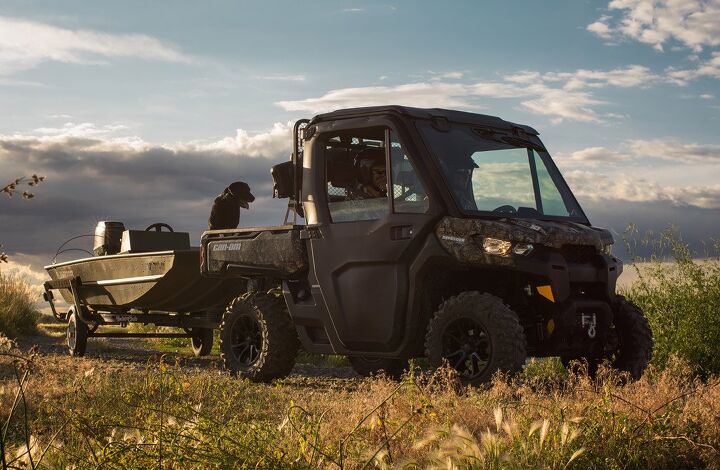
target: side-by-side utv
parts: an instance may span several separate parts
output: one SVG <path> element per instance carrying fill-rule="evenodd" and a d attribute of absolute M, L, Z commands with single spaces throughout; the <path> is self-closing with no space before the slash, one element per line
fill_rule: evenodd
<path fill-rule="evenodd" d="M 446 110 L 387 106 L 341 110 L 295 123 L 292 159 L 272 168 L 276 196 L 290 199 L 285 225 L 204 232 L 201 245 L 201 267 L 204 277 L 234 279 L 244 290 L 223 312 L 221 327 L 221 353 L 226 367 L 242 376 L 263 382 L 289 373 L 299 346 L 310 352 L 347 355 L 354 369 L 363 375 L 382 370 L 392 375 L 402 372 L 409 358 L 425 356 L 433 367 L 448 362 L 466 383 L 477 384 L 488 380 L 495 371 L 519 371 L 528 356 L 560 356 L 565 364 L 574 359 L 586 360 L 591 368 L 604 360 L 638 379 L 649 362 L 652 350 L 652 334 L 641 310 L 614 292 L 623 264 L 611 254 L 613 239 L 609 231 L 592 226 L 533 128 L 489 116 Z"/>

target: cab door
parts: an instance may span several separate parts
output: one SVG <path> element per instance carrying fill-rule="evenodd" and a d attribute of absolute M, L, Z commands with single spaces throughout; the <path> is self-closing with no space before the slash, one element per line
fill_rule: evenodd
<path fill-rule="evenodd" d="M 391 351 L 401 340 L 404 331 L 408 297 L 408 270 L 424 238 L 432 227 L 433 216 L 429 213 L 430 203 L 427 192 L 412 160 L 393 128 L 387 126 L 378 128 L 357 128 L 328 135 L 321 149 L 325 166 L 324 195 L 317 194 L 320 237 L 314 237 L 309 244 L 314 274 L 336 337 L 345 349 L 355 352 L 372 352 Z M 367 178 L 362 176 L 364 162 L 358 160 L 358 155 L 368 147 L 381 147 L 385 154 L 385 194 L 377 197 L 362 197 L 370 191 L 359 190 L 357 185 L 368 184 Z"/>

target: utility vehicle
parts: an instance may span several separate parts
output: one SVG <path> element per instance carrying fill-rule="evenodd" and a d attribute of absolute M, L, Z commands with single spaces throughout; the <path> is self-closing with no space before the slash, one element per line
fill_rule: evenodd
<path fill-rule="evenodd" d="M 347 355 L 355 371 L 365 375 L 382 370 L 393 376 L 402 372 L 410 358 L 426 357 L 433 368 L 448 362 L 466 383 L 483 384 L 497 371 L 518 372 L 528 356 L 560 356 L 565 364 L 576 358 L 587 361 L 591 369 L 604 359 L 638 379 L 652 356 L 652 334 L 640 309 L 616 293 L 616 281 L 622 270 L 622 262 L 610 254 L 614 239 L 609 231 L 592 226 L 534 129 L 495 117 L 449 110 L 383 106 L 340 110 L 295 123 L 291 159 L 272 168 L 276 197 L 289 199 L 284 226 L 205 231 L 201 241 L 201 269 L 204 276 L 235 280 L 248 287 L 224 310 L 220 334 L 222 358 L 227 369 L 254 380 L 267 381 L 290 373 L 299 347 L 313 353 Z M 380 196 L 372 197 L 357 188 L 373 184 L 384 169 L 386 175 Z M 368 151 L 384 153 L 384 166 L 362 159 Z"/>

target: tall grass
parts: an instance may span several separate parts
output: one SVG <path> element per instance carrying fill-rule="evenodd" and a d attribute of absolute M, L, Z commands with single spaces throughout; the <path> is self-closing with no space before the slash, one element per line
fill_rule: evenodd
<path fill-rule="evenodd" d="M 400 383 L 380 378 L 347 381 L 293 377 L 270 386 L 241 381 L 215 373 L 184 370 L 171 365 L 152 363 L 144 371 L 102 370 L 69 358 L 51 357 L 35 364 L 34 378 L 27 382 L 25 395 L 30 405 L 28 427 L 23 426 L 22 414 L 17 413 L 6 442 L 6 461 L 16 464 L 42 461 L 51 468 L 460 468 L 718 468 L 720 440 L 717 411 L 720 407 L 720 389 L 717 378 L 707 383 L 694 378 L 685 366 L 675 361 L 664 371 L 650 374 L 634 384 L 622 386 L 610 371 L 601 370 L 598 382 L 574 373 L 556 384 L 523 375 L 510 381 L 499 377 L 486 389 L 462 388 L 451 371 L 442 370 L 432 375 L 409 375 Z M 0 395 L 0 418 L 5 418 L 12 395 Z"/>
<path fill-rule="evenodd" d="M 716 242 L 709 253 L 695 255 L 675 232 L 669 230 L 648 241 L 653 244 L 655 255 L 643 263 L 635 263 L 626 269 L 637 270 L 638 279 L 624 293 L 643 310 L 653 330 L 654 343 L 653 363 L 660 368 L 665 367 L 672 357 L 677 357 L 689 364 L 695 372 L 703 375 L 720 374 L 720 260 L 720 246 Z M 699 255 L 705 255 L 706 259 L 693 258 Z"/>
<path fill-rule="evenodd" d="M 30 333 L 36 331 L 37 323 L 41 315 L 35 306 L 35 298 L 37 294 L 30 285 L 16 276 L 4 274 L 0 271 L 0 333 L 11 338 L 23 333 Z"/>

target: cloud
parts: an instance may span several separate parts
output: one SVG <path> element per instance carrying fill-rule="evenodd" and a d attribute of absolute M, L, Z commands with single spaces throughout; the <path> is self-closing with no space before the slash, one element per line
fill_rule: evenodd
<path fill-rule="evenodd" d="M 620 143 L 617 150 L 610 149 L 603 147 L 590 147 L 565 154 L 561 153 L 556 156 L 557 160 L 564 163 L 582 163 L 592 166 L 605 165 L 610 166 L 614 164 L 643 160 L 654 159 L 686 165 L 691 164 L 720 164 L 720 145 L 715 144 L 684 143 L 674 139 L 666 138 L 664 139 L 632 139 Z"/>
<path fill-rule="evenodd" d="M 478 108 L 462 96 L 468 95 L 467 87 L 460 84 L 452 84 L 439 82 L 431 83 L 415 83 L 396 86 L 377 86 L 339 89 L 330 91 L 319 97 L 293 101 L 278 101 L 277 105 L 288 111 L 306 111 L 314 114 L 330 111 L 335 109 L 379 105 L 390 103 L 401 104 L 409 106 L 428 107 Z"/>
<path fill-rule="evenodd" d="M 583 163 L 591 166 L 604 165 L 620 162 L 625 162 L 631 159 L 633 156 L 603 147 L 589 147 L 567 154 L 560 154 L 556 155 L 555 159 L 561 162 L 570 164 L 575 163 Z"/>
<path fill-rule="evenodd" d="M 683 86 L 687 85 L 690 81 L 700 78 L 705 77 L 720 79 L 720 52 L 713 52 L 710 58 L 698 64 L 697 68 L 683 69 L 678 69 L 671 67 L 666 70 L 665 74 L 669 82 Z"/>
<path fill-rule="evenodd" d="M 616 174 L 611 175 L 581 170 L 565 171 L 564 176 L 578 198 L 596 201 L 610 200 L 615 201 L 642 202 L 662 202 L 677 206 L 692 206 L 707 209 L 720 209 L 720 184 L 704 186 L 688 186 L 682 187 L 662 185 L 642 178 Z"/>
<path fill-rule="evenodd" d="M 668 41 L 675 41 L 696 52 L 702 51 L 703 47 L 720 45 L 720 0 L 612 0 L 608 5 L 609 15 L 604 15 L 586 27 L 588 31 L 606 40 L 612 39 L 627 38 L 651 45 L 661 52 Z"/>
<path fill-rule="evenodd" d="M 139 34 L 112 34 L 88 30 L 72 30 L 22 19 L 0 16 L 0 75 L 8 75 L 19 71 L 33 68 L 44 62 L 49 61 L 80 64 L 99 63 L 110 58 L 130 58 L 180 63 L 193 63 L 194 59 L 180 51 L 177 47 L 150 36 Z"/>
<path fill-rule="evenodd" d="M 168 222 L 178 230 L 190 232 L 195 244 L 206 225 L 213 198 L 234 180 L 241 180 L 250 184 L 257 199 L 242 215 L 242 225 L 274 225 L 282 221 L 287 201 L 272 199 L 271 166 L 288 159 L 291 143 L 291 123 L 281 123 L 261 132 L 249 132 L 239 128 L 235 136 L 209 142 L 196 141 L 167 144 L 149 143 L 138 137 L 126 134 L 127 130 L 117 125 L 104 126 L 85 123 L 81 125 L 59 127 L 26 134 L 0 135 L 0 174 L 10 178 L 35 173 L 46 176 L 45 182 L 35 190 L 36 197 L 30 202 L 14 198 L 1 200 L 0 222 L 2 247 L 14 260 L 15 254 L 43 255 L 43 262 L 48 262 L 59 245 L 72 236 L 90 233 L 98 220 L 121 220 L 129 227 L 141 229 L 154 222 Z M 75 246 L 87 249 L 90 242 L 81 238 Z"/>
<path fill-rule="evenodd" d="M 555 124 L 565 120 L 591 122 L 602 122 L 613 116 L 599 114 L 594 107 L 610 104 L 593 96 L 592 90 L 611 86 L 623 88 L 645 86 L 662 81 L 662 77 L 651 72 L 648 68 L 636 64 L 627 67 L 607 71 L 581 69 L 574 72 L 556 72 L 543 74 L 535 71 L 522 71 L 505 76 L 499 81 L 469 83 L 445 82 L 442 78 L 461 78 L 460 72 L 451 72 L 439 74 L 429 81 L 391 86 L 367 86 L 332 90 L 318 97 L 299 100 L 280 101 L 275 104 L 288 111 L 301 111 L 313 113 L 320 113 L 342 108 L 369 106 L 391 103 L 409 106 L 459 108 L 475 110 L 482 108 L 478 98 L 499 99 L 521 99 L 521 106 L 533 113 L 549 116 Z"/>
<path fill-rule="evenodd" d="M 716 163 L 720 164 L 720 145 L 712 144 L 682 143 L 676 140 L 670 139 L 654 139 L 652 140 L 632 140 L 628 141 L 629 150 L 634 154 L 636 158 L 645 157 L 656 158 L 671 161 L 686 163 Z"/>

